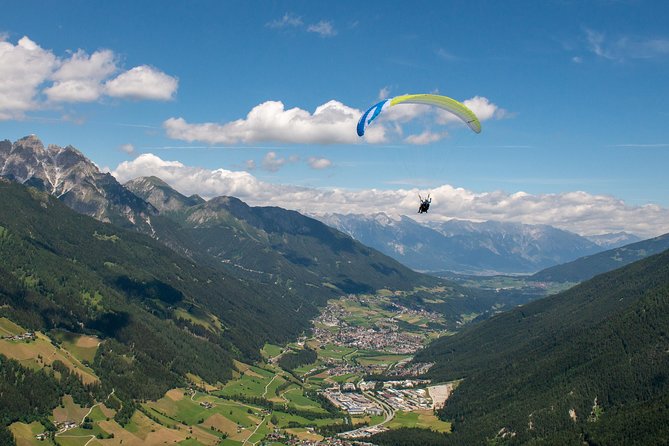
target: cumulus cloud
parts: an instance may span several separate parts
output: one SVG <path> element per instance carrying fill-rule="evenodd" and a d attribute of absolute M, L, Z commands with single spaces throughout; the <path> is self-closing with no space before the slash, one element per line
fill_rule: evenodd
<path fill-rule="evenodd" d="M 499 191 L 478 193 L 449 185 L 444 185 L 430 190 L 433 201 L 428 218 L 433 220 L 464 219 L 479 221 L 494 220 L 535 224 L 548 224 L 585 235 L 590 235 L 608 232 L 626 231 L 649 237 L 669 232 L 669 209 L 656 205 L 632 206 L 612 196 L 591 194 L 581 191 L 537 195 L 521 192 L 510 193 Z M 319 189 L 262 182 L 248 172 L 238 172 L 221 169 L 213 170 L 187 166 L 177 161 L 167 161 L 151 154 L 143 154 L 133 160 L 121 163 L 112 173 L 121 183 L 140 176 L 156 175 L 185 195 L 198 194 L 208 199 L 216 196 L 227 195 L 238 197 L 252 205 L 261 206 L 271 205 L 315 214 L 384 212 L 393 216 L 415 214 L 417 193 L 424 192 L 416 189 L 373 190 Z"/>
<path fill-rule="evenodd" d="M 299 27 L 303 25 L 303 22 L 300 16 L 295 15 L 297 14 L 286 12 L 280 19 L 276 19 L 267 23 L 266 26 L 273 29 L 280 29 L 294 27 Z"/>
<path fill-rule="evenodd" d="M 114 97 L 137 99 L 166 100 L 172 99 L 178 87 L 178 80 L 174 77 L 168 75 L 150 66 L 143 65 L 134 68 L 119 75 L 105 84 L 107 94 Z"/>
<path fill-rule="evenodd" d="M 58 70 L 53 73 L 51 77 L 55 82 L 51 87 L 46 88 L 44 92 L 51 101 L 58 102 L 88 102 L 97 100 L 103 92 L 102 80 L 113 74 L 117 69 L 114 53 L 109 50 L 96 51 L 90 57 L 84 50 L 78 50 L 67 60 L 63 61 Z"/>
<path fill-rule="evenodd" d="M 125 153 L 130 155 L 134 153 L 135 151 L 135 147 L 131 144 L 127 143 L 129 144 L 124 144 L 119 147 L 119 151 L 120 150 Z"/>
<path fill-rule="evenodd" d="M 424 145 L 436 142 L 446 137 L 449 134 L 446 132 L 439 132 L 437 133 L 429 131 L 425 131 L 415 135 L 411 135 L 405 138 L 405 142 L 411 144 L 420 145 Z"/>
<path fill-rule="evenodd" d="M 37 98 L 40 87 L 58 65 L 58 59 L 49 51 L 43 49 L 27 37 L 22 37 L 16 45 L 4 40 L 0 41 L 0 119 L 10 119 L 23 117 L 25 112 L 40 107 Z"/>
<path fill-rule="evenodd" d="M 268 101 L 254 107 L 245 118 L 223 124 L 212 123 L 192 124 L 181 118 L 171 118 L 162 123 L 168 136 L 174 139 L 192 142 L 197 141 L 213 144 L 232 144 L 260 142 L 277 142 L 307 144 L 358 143 L 359 139 L 355 130 L 361 111 L 345 105 L 338 101 L 332 100 L 314 109 L 314 113 L 298 108 L 286 109 L 281 101 Z M 385 138 L 385 131 L 381 125 L 366 135 L 367 142 L 382 142 Z"/>
<path fill-rule="evenodd" d="M 473 111 L 481 122 L 492 119 L 503 119 L 509 115 L 509 112 L 493 103 L 487 98 L 479 96 L 476 96 L 472 98 L 462 101 L 463 104 Z M 461 122 L 459 118 L 447 111 L 438 108 L 437 113 L 437 122 L 441 124 L 445 124 L 453 122 Z"/>
<path fill-rule="evenodd" d="M 317 34 L 322 37 L 334 37 L 337 33 L 331 21 L 322 20 L 317 23 L 309 25 L 307 29 L 308 32 L 312 32 Z"/>
<path fill-rule="evenodd" d="M 287 163 L 287 160 L 278 156 L 276 152 L 270 151 L 264 157 L 261 164 L 264 169 L 271 172 L 276 172 Z"/>
<path fill-rule="evenodd" d="M 125 72 L 119 67 L 117 58 L 111 50 L 98 50 L 90 55 L 81 49 L 70 53 L 68 57 L 59 57 L 50 50 L 46 50 L 26 36 L 20 39 L 16 45 L 6 40 L 6 36 L 0 36 L 0 120 L 24 118 L 26 112 L 54 106 L 60 103 L 85 102 L 95 101 L 106 95 L 125 98 L 163 100 L 172 98 L 178 86 L 177 79 L 150 67 L 144 66 L 137 67 Z M 109 78 L 118 73 L 114 80 Z"/>
<path fill-rule="evenodd" d="M 308 165 L 313 169 L 320 170 L 328 168 L 332 166 L 332 161 L 326 158 L 313 157 L 309 157 L 307 161 Z"/>
<path fill-rule="evenodd" d="M 163 122 L 163 127 L 170 138 L 191 142 L 197 141 L 212 144 L 245 144 L 257 142 L 272 142 L 306 144 L 354 144 L 362 142 L 354 130 L 363 111 L 334 100 L 330 100 L 316 108 L 313 113 L 296 107 L 287 110 L 282 101 L 267 101 L 254 107 L 245 118 L 221 124 L 212 122 L 200 123 L 189 123 L 183 118 L 170 118 Z M 392 135 L 402 135 L 403 131 L 401 125 L 419 117 L 426 117 L 440 125 L 459 122 L 458 118 L 442 109 L 420 104 L 404 104 L 386 109 L 373 125 L 366 128 L 364 140 L 369 143 L 386 143 Z M 508 116 L 508 112 L 480 95 L 464 101 L 477 115 L 481 121 L 492 119 L 501 119 Z M 426 132 L 406 139 L 409 144 L 423 144 L 436 141 L 446 136 L 446 132 L 434 133 Z M 389 92 L 382 89 L 379 94 L 383 95 Z"/>

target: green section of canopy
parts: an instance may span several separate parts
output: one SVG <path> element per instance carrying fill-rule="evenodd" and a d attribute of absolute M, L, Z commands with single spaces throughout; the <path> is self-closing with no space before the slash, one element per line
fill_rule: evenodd
<path fill-rule="evenodd" d="M 390 100 L 390 106 L 394 106 L 403 103 L 422 104 L 436 106 L 452 113 L 457 116 L 467 124 L 474 132 L 481 133 L 481 124 L 477 117 L 470 109 L 460 102 L 445 96 L 429 94 L 412 94 L 410 95 L 404 95 L 395 97 Z"/>

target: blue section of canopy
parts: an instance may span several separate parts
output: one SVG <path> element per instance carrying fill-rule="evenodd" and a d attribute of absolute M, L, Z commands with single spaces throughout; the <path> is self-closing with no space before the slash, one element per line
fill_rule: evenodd
<path fill-rule="evenodd" d="M 384 106 L 388 100 L 383 100 L 369 108 L 361 117 L 358 123 L 357 128 L 357 133 L 361 138 L 364 134 L 366 128 L 381 112 Z M 368 120 L 367 118 L 371 112 L 371 116 Z"/>

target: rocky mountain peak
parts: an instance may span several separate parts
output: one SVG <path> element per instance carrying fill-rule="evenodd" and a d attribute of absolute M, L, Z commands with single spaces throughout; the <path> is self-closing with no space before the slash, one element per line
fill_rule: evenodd
<path fill-rule="evenodd" d="M 38 152 L 44 151 L 44 146 L 41 140 L 36 136 L 38 135 L 31 134 L 20 139 L 16 141 L 15 146 L 23 147 L 34 150 Z"/>
<path fill-rule="evenodd" d="M 49 145 L 47 149 L 37 135 L 27 135 L 12 144 L 4 140 L 0 145 L 0 176 L 44 191 L 55 196 L 77 212 L 91 216 L 99 220 L 133 227 L 150 225 L 148 217 L 156 213 L 155 208 L 136 196 L 121 185 L 111 175 L 100 172 L 97 166 L 81 152 L 72 146 L 61 147 L 56 145 Z"/>

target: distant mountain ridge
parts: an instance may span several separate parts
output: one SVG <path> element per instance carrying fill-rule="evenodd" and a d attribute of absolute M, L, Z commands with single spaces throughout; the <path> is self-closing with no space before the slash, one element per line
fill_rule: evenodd
<path fill-rule="evenodd" d="M 589 240 L 605 249 L 613 249 L 643 240 L 639 236 L 625 232 L 620 232 L 614 233 L 596 235 L 584 236 Z"/>
<path fill-rule="evenodd" d="M 532 225 L 491 221 L 479 223 L 461 220 L 451 220 L 447 222 L 422 224 L 406 216 L 395 219 L 381 213 L 368 216 L 351 214 L 331 214 L 315 217 L 331 226 L 419 271 L 449 271 L 468 274 L 523 274 L 535 272 L 544 268 L 570 261 L 582 256 L 601 252 L 604 248 L 582 236 L 546 225 Z"/>
<path fill-rule="evenodd" d="M 571 262 L 554 266 L 538 272 L 531 276 L 532 280 L 541 281 L 564 282 L 581 282 L 603 273 L 611 271 L 652 255 L 662 252 L 669 249 L 669 233 L 654 238 L 638 242 L 577 259 Z"/>
<path fill-rule="evenodd" d="M 156 177 L 133 179 L 124 185 L 180 225 L 179 234 L 189 241 L 193 248 L 229 265 L 236 265 L 248 271 L 255 271 L 256 280 L 278 281 L 311 293 L 324 286 L 328 289 L 336 288 L 344 292 L 366 292 L 385 287 L 404 289 L 418 284 L 435 285 L 436 280 L 420 274 L 316 220 L 296 212 L 276 207 L 252 207 L 234 197 L 218 197 L 205 201 L 198 198 L 186 197 Z"/>

